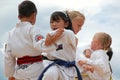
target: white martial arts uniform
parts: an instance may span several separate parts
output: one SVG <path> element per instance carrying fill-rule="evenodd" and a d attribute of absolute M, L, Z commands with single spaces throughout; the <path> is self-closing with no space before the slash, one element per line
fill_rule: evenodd
<path fill-rule="evenodd" d="M 87 78 L 88 79 L 84 79 L 84 76 L 83 79 L 84 80 L 110 80 L 111 73 L 109 63 L 108 57 L 105 50 L 95 50 L 97 51 L 93 51 L 91 55 L 90 59 L 84 59 L 87 60 L 87 64 L 89 64 L 93 66 L 94 68 L 94 72 L 92 73 L 89 71 L 85 72 L 85 74 L 89 76 L 89 79 Z"/>
<path fill-rule="evenodd" d="M 93 73 L 89 72 L 87 72 L 87 73 L 91 79 L 92 80 L 110 80 L 111 72 L 109 62 L 109 60 L 105 50 L 98 50 L 94 51 L 91 55 L 90 60 L 87 61 L 87 64 L 89 64 L 93 66 L 94 68 L 94 72 Z"/>
<path fill-rule="evenodd" d="M 48 52 L 52 50 L 53 51 L 56 47 L 53 45 L 52 45 L 49 47 L 45 47 L 44 45 L 44 41 L 43 39 L 39 40 L 40 39 L 37 39 L 42 37 L 40 33 L 36 28 L 31 25 L 31 23 L 27 22 L 19 22 L 21 23 L 17 23 L 16 27 L 15 27 L 9 32 L 9 36 L 5 52 L 5 73 L 6 77 L 9 77 L 14 76 L 16 79 L 21 80 L 37 80 L 39 75 L 40 75 L 41 71 L 43 70 L 44 66 L 42 61 L 40 62 L 36 62 L 32 64 L 24 64 L 22 65 L 27 65 L 27 67 L 23 66 L 24 68 L 24 69 L 16 64 L 16 58 L 20 58 L 24 56 L 36 56 L 41 55 L 42 51 Z"/>
<path fill-rule="evenodd" d="M 53 51 L 48 53 L 47 56 L 48 58 L 52 60 L 59 59 L 67 61 L 74 61 L 76 56 L 76 41 L 77 43 L 76 38 L 73 32 L 73 31 L 68 30 L 64 30 L 63 34 L 62 35 L 59 40 L 54 43 L 54 44 L 56 47 L 57 48 Z M 75 79 L 75 75 L 76 71 L 74 67 L 67 68 L 63 66 L 57 65 L 57 64 L 53 66 L 48 69 L 45 73 L 43 77 L 43 80 L 73 80 Z M 50 32 L 50 34 L 52 35 L 56 32 L 54 31 Z"/>

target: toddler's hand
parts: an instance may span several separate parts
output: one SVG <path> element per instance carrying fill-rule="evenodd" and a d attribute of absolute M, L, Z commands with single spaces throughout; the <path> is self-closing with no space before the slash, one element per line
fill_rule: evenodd
<path fill-rule="evenodd" d="M 88 71 L 90 71 L 92 74 L 94 70 L 94 67 L 90 65 L 84 65 L 84 67 L 83 68 Z"/>
<path fill-rule="evenodd" d="M 79 63 L 78 64 L 81 66 L 87 63 L 86 62 L 85 60 L 81 60 L 77 62 Z"/>

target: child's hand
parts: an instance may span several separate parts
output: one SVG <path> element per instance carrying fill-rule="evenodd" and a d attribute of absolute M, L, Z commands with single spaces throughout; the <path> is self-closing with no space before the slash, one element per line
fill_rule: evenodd
<path fill-rule="evenodd" d="M 8 80 L 15 80 L 15 78 L 13 77 L 9 77 Z"/>
<path fill-rule="evenodd" d="M 94 67 L 90 65 L 85 65 L 82 67 L 86 70 L 91 72 L 92 74 L 94 70 Z"/>
<path fill-rule="evenodd" d="M 58 28 L 56 32 L 52 37 L 51 40 L 53 43 L 59 39 L 64 31 L 64 29 L 60 28 Z"/>
<path fill-rule="evenodd" d="M 87 63 L 86 62 L 85 60 L 81 60 L 77 62 L 79 63 L 78 64 L 81 66 Z"/>
<path fill-rule="evenodd" d="M 84 52 L 84 53 L 87 58 L 90 58 L 91 54 L 92 53 L 90 49 L 86 49 Z"/>
<path fill-rule="evenodd" d="M 51 38 L 52 36 L 48 33 L 46 37 L 45 44 L 45 46 L 50 46 L 53 42 L 52 43 Z"/>

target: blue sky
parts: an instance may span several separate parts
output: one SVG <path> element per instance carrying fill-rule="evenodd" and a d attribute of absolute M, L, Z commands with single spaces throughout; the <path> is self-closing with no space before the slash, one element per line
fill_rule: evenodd
<path fill-rule="evenodd" d="M 101 32 L 99 31 L 105 32 L 111 35 L 113 40 L 112 46 L 114 53 L 111 63 L 113 70 L 113 74 L 114 80 L 116 80 L 120 79 L 120 76 L 117 74 L 120 74 L 119 69 L 120 71 L 120 64 L 119 66 L 120 58 L 119 60 L 120 54 L 120 47 L 119 49 L 120 43 L 120 33 L 119 35 L 120 29 L 120 0 L 49 0 L 51 1 L 45 0 L 31 0 L 35 3 L 38 10 L 36 25 L 39 29 L 40 28 L 43 35 L 47 35 L 45 34 L 50 31 L 49 18 L 52 12 L 56 11 L 57 10 L 63 11 L 68 10 L 77 10 L 81 12 L 85 15 L 86 19 L 82 29 L 76 36 L 77 36 L 79 40 L 79 45 L 77 46 L 82 46 L 86 44 L 89 44 L 93 36 L 96 32 Z M 0 42 L 0 50 L 2 50 L 3 45 L 7 40 L 7 32 L 14 27 L 17 22 L 19 22 L 18 18 L 17 17 L 18 14 L 17 9 L 18 4 L 24 0 L 1 0 L 0 3 L 0 35 L 1 33 Z M 4 67 L 0 65 L 1 71 L 3 68 Z M 3 57 L 4 55 L 3 53 L 0 57 Z M 0 76 L 1 78 L 1 73 Z M 0 53 L 1 55 L 1 51 Z M 3 64 L 2 62 L 1 64 Z"/>

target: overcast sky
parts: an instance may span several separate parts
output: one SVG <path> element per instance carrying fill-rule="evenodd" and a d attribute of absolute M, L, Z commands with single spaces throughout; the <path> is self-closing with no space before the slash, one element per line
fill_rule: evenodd
<path fill-rule="evenodd" d="M 114 55 L 111 62 L 113 68 L 114 78 L 116 80 L 120 79 L 120 76 L 117 74 L 120 74 L 119 69 L 120 71 L 120 65 L 118 65 L 120 61 L 119 57 L 120 57 L 119 53 L 120 53 L 120 15 L 120 0 L 31 0 L 35 3 L 38 10 L 36 25 L 36 26 L 40 28 L 42 33 L 43 33 L 45 36 L 47 32 L 50 31 L 49 18 L 52 12 L 59 10 L 61 11 L 70 10 L 77 10 L 81 12 L 85 15 L 86 19 L 82 29 L 76 36 L 78 37 L 79 41 L 79 46 L 82 46 L 86 44 L 89 44 L 93 36 L 96 32 L 101 32 L 99 31 L 105 32 L 111 35 L 113 40 L 112 47 L 114 51 Z M 17 22 L 19 22 L 18 18 L 17 17 L 18 13 L 17 9 L 18 4 L 24 0 L 1 0 L 0 3 L 0 49 L 2 49 L 3 44 L 6 42 L 7 38 L 7 32 L 15 26 Z M 116 60 L 117 58 L 117 62 Z"/>

